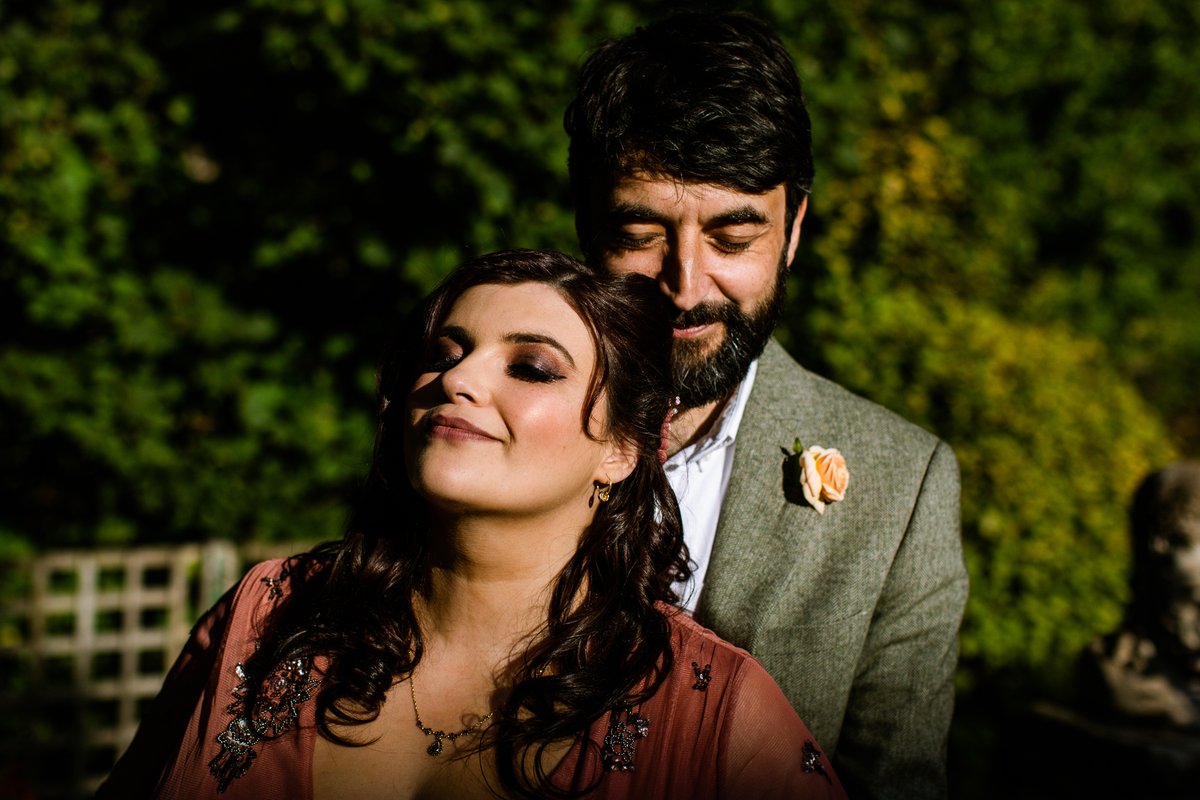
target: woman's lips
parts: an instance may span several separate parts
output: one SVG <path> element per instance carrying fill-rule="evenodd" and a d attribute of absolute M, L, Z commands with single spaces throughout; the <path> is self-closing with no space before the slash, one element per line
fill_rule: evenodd
<path fill-rule="evenodd" d="M 498 441 L 498 439 L 483 430 L 463 419 L 442 414 L 435 414 L 429 419 L 428 430 L 430 435 L 460 441 L 476 441 L 483 440 Z"/>

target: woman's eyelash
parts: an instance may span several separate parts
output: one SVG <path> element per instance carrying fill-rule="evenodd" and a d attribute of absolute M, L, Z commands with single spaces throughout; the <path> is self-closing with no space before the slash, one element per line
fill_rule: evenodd
<path fill-rule="evenodd" d="M 461 354 L 441 354 L 433 357 L 428 364 L 430 371 L 443 372 L 451 368 L 461 360 Z"/>
<path fill-rule="evenodd" d="M 561 380 L 564 376 L 556 371 L 533 363 L 525 362 L 518 362 L 508 366 L 508 372 L 511 377 L 528 382 L 548 383 Z"/>
<path fill-rule="evenodd" d="M 506 371 L 509 376 L 522 381 L 537 383 L 548 383 L 563 379 L 565 376 L 551 366 L 532 361 L 518 361 L 509 365 Z M 427 362 L 426 370 L 432 372 L 445 372 L 454 368 L 463 358 L 465 354 L 460 352 L 451 353 L 434 353 Z"/>

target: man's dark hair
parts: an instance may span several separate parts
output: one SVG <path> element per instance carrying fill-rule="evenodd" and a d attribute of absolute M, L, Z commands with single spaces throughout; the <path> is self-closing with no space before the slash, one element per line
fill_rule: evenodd
<path fill-rule="evenodd" d="M 583 250 L 591 255 L 595 233 L 590 215 L 593 192 L 607 189 L 615 179 L 640 171 L 683 181 L 710 183 L 755 195 L 785 184 L 788 229 L 801 202 L 811 189 L 813 171 L 810 124 L 794 62 L 780 40 L 762 21 L 746 15 L 684 12 L 637 29 L 630 35 L 602 43 L 586 60 L 579 75 L 577 94 L 565 112 L 564 127 L 570 139 L 569 168 L 576 209 L 576 227 Z"/>

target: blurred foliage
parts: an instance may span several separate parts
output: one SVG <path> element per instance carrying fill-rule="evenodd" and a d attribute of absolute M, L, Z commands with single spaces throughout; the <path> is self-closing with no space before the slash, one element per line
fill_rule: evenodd
<path fill-rule="evenodd" d="M 1140 480 L 1172 452 L 1162 421 L 1114 367 L 1104 346 L 1061 325 L 1017 324 L 989 308 L 905 288 L 864 298 L 848 288 L 842 316 L 821 312 L 817 324 L 838 332 L 838 340 L 824 350 L 847 385 L 871 389 L 879 401 L 946 437 L 954 446 L 962 471 L 964 546 L 971 586 L 961 645 L 960 690 L 1009 678 L 1035 667 L 1042 689 L 1058 692 L 1069 688 L 1071 658 L 1098 632 L 1111 630 L 1120 623 L 1128 590 L 1129 539 L 1125 524 L 1127 504 Z"/>
<path fill-rule="evenodd" d="M 819 343 L 803 353 L 808 364 L 942 435 L 955 447 L 962 465 L 964 538 L 972 589 L 962 640 L 962 686 L 1009 677 L 1052 691 L 1066 687 L 1073 656 L 1091 637 L 1118 625 L 1127 595 L 1128 503 L 1140 478 L 1182 453 L 1200 453 L 1200 408 L 1192 376 L 1200 361 L 1200 255 L 1196 227 L 1200 196 L 1200 96 L 1188 55 L 1200 41 L 1200 16 L 1192 3 L 1154 0 L 1137 4 L 927 3 L 841 4 L 818 16 L 777 3 L 773 8 L 797 58 L 814 116 L 818 173 L 789 321 L 789 341 Z"/>
<path fill-rule="evenodd" d="M 559 120 L 584 43 L 633 24 L 620 5 L 545 15 L 476 3 L 262 2 L 186 8 L 160 3 L 54 2 L 4 7 L 0 37 L 0 196 L 5 254 L 0 259 L 5 344 L 0 354 L 0 422 L 7 445 L 1 469 L 9 501 L 0 515 L 0 547 L 207 538 L 318 539 L 336 535 L 369 455 L 373 365 L 396 317 L 463 256 L 521 242 L 572 248 L 573 232 L 562 173 L 566 149 Z"/>
<path fill-rule="evenodd" d="M 48 0 L 0 5 L 0 427 L 3 438 L 0 552 L 56 545 L 199 539 L 320 539 L 336 535 L 369 456 L 373 364 L 396 318 L 458 260 L 506 245 L 575 250 L 561 121 L 578 65 L 590 47 L 669 6 L 574 0 L 537 10 L 482 0 L 257 0 L 200 4 Z M 1200 455 L 1200 409 L 1192 372 L 1200 361 L 1200 252 L 1196 238 L 1200 185 L 1200 93 L 1188 60 L 1200 38 L 1200 10 L 1184 0 L 1036 4 L 1014 0 L 816 4 L 763 0 L 744 6 L 773 20 L 796 56 L 813 119 L 818 174 L 781 337 L 804 363 L 935 431 L 954 445 L 963 467 L 966 548 L 973 588 L 963 639 L 963 687 L 1010 672 L 1052 688 L 1083 641 L 1117 624 L 1126 594 L 1126 507 L 1135 482 L 1179 454 Z"/>

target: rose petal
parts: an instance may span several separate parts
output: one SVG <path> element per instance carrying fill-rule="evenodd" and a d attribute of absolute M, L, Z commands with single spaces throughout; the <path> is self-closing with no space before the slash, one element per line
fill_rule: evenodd
<path fill-rule="evenodd" d="M 805 498 L 819 513 L 823 513 L 825 504 L 821 498 L 822 484 L 819 470 L 811 448 L 801 454 L 801 489 Z"/>
<path fill-rule="evenodd" d="M 805 469 L 803 477 L 806 499 L 816 507 L 819 501 L 823 507 L 819 509 L 823 513 L 824 502 L 837 502 L 843 500 L 849 480 L 849 474 L 844 458 L 837 449 L 812 446 L 804 451 L 803 458 Z"/>

